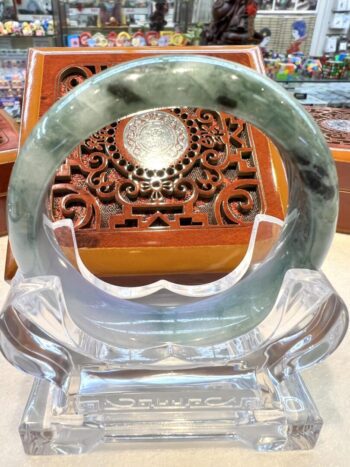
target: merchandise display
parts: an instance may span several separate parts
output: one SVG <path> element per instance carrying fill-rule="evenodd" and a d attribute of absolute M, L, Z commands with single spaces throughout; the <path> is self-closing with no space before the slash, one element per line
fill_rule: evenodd
<path fill-rule="evenodd" d="M 346 53 L 338 54 L 333 57 L 327 56 L 316 58 L 305 57 L 303 53 L 284 55 L 272 53 L 265 57 L 265 65 L 266 73 L 269 77 L 278 81 L 301 80 L 319 80 L 323 79 L 330 80 L 350 80 L 350 54 Z"/>
<path fill-rule="evenodd" d="M 318 127 L 292 97 L 276 83 L 239 64 L 205 56 L 174 54 L 140 59 L 112 67 L 88 79 L 49 109 L 26 141 L 15 166 L 9 193 L 9 237 L 19 271 L 0 319 L 0 340 L 2 351 L 8 360 L 36 378 L 20 428 L 24 448 L 28 454 L 86 453 L 100 444 L 126 439 L 132 440 L 199 439 L 232 437 L 260 451 L 313 448 L 317 440 L 322 421 L 300 376 L 300 371 L 322 360 L 334 351 L 342 340 L 348 324 L 347 308 L 319 270 L 334 233 L 338 204 L 336 171 L 326 143 Z M 72 149 L 91 135 L 101 139 L 100 129 L 113 122 L 136 114 L 135 118 L 125 122 L 126 148 L 132 151 L 139 171 L 148 166 L 147 144 L 139 145 L 135 129 L 144 118 L 149 123 L 150 109 L 179 109 L 181 101 L 188 107 L 235 114 L 261 129 L 276 145 L 287 167 L 289 195 L 288 212 L 284 223 L 272 218 L 255 218 L 258 235 L 262 224 L 278 227 L 278 243 L 266 257 L 258 259 L 254 253 L 255 243 L 251 243 L 244 275 L 230 274 L 221 280 L 207 284 L 204 293 L 191 286 L 180 286 L 174 295 L 174 285 L 161 282 L 138 290 L 138 301 L 129 301 L 133 296 L 130 286 L 118 288 L 99 281 L 82 269 L 76 252 L 71 220 L 50 223 L 45 201 L 51 180 Z M 164 119 L 181 133 L 181 124 L 172 114 L 153 111 L 151 127 L 142 130 L 146 139 L 157 134 L 152 150 L 164 144 L 159 119 Z M 192 405 L 204 394 L 208 397 L 224 397 L 233 401 L 226 406 Z M 161 158 L 152 159 L 159 181 L 153 187 L 159 201 L 159 183 L 169 162 Z M 176 167 L 185 132 L 181 135 L 174 153 L 168 153 Z M 146 416 L 143 410 L 145 397 L 152 408 L 160 399 L 165 401 Z M 138 188 L 131 182 L 124 187 L 124 195 L 135 196 Z M 176 406 L 176 418 L 171 400 L 185 398 L 190 402 Z M 241 210 L 247 207 L 246 195 L 240 192 Z M 108 198 L 110 189 L 104 184 L 100 189 Z M 107 130 L 111 137 L 119 129 L 113 126 Z M 208 179 L 202 189 L 211 189 Z"/>
<path fill-rule="evenodd" d="M 260 9 L 264 11 L 286 11 L 290 12 L 303 10 L 304 11 L 315 11 L 317 8 L 318 0 L 261 0 L 257 0 L 257 3 Z"/>
<path fill-rule="evenodd" d="M 35 36 L 39 37 L 46 36 L 50 36 L 54 35 L 54 27 L 52 19 L 44 19 L 42 20 L 38 19 L 31 22 L 23 21 L 25 22 L 12 21 L 8 21 L 4 23 L 0 22 L 0 36 L 13 36 L 17 37 L 22 36 Z"/>
<path fill-rule="evenodd" d="M 333 2 L 333 6 L 328 25 L 329 25 L 325 46 L 325 53 L 334 53 L 342 51 L 346 51 L 348 48 L 348 32 L 350 24 L 350 0 L 337 0 Z"/>
<path fill-rule="evenodd" d="M 99 32 L 93 34 L 87 31 L 80 34 L 67 35 L 67 43 L 68 47 L 127 47 L 131 46 L 135 47 L 146 46 L 161 46 L 159 47 L 174 46 L 191 45 L 198 41 L 198 33 L 190 31 L 188 34 L 183 34 L 171 31 L 149 31 L 145 33 L 141 29 L 132 34 L 126 31 L 119 32 L 111 31 L 106 34 Z"/>
<path fill-rule="evenodd" d="M 255 42 L 259 42 L 265 56 L 266 73 L 270 77 L 279 81 L 288 81 L 349 79 L 349 55 L 343 46 L 341 53 L 335 53 L 314 58 L 290 48 L 294 53 L 286 55 L 269 50 L 271 43 L 271 31 L 267 26 L 257 33 L 254 29 L 254 21 L 259 13 L 288 11 L 309 12 L 317 11 L 317 3 L 295 2 L 291 4 L 248 1 L 230 2 L 214 4 L 216 21 L 209 28 L 203 24 L 194 24 L 190 17 L 192 10 L 186 10 L 188 17 L 184 31 L 176 22 L 176 4 L 172 2 L 154 2 L 144 1 L 128 2 L 122 1 L 99 3 L 79 3 L 72 1 L 64 5 L 62 18 L 49 16 L 45 13 L 55 11 L 50 7 L 41 8 L 39 15 L 30 16 L 24 3 L 21 7 L 21 12 L 4 15 L 0 27 L 0 48 L 4 45 L 9 53 L 9 46 L 41 46 L 41 41 L 43 46 L 57 44 L 72 47 L 93 47 L 188 46 L 200 44 L 206 36 L 205 42 L 220 43 L 235 43 L 235 40 L 246 42 L 246 34 L 251 35 Z M 13 66 L 11 71 L 7 66 L 5 76 L 1 66 L 1 108 L 6 108 L 10 115 L 18 119 L 21 111 L 21 94 L 23 87 L 24 67 Z M 307 32 L 305 20 L 301 17 L 291 23 L 291 40 L 298 41 L 311 34 Z M 150 17 L 157 13 L 157 8 L 163 9 L 164 19 L 159 31 L 150 30 Z M 197 12 L 199 5 L 208 9 L 208 2 L 197 2 L 193 7 Z M 336 8 L 346 13 L 346 6 L 337 4 Z M 21 42 L 22 39 L 33 37 L 36 42 Z M 210 34 L 215 36 L 214 42 L 209 39 Z"/>
<path fill-rule="evenodd" d="M 66 24 L 65 28 L 69 35 L 72 30 L 77 31 L 87 29 L 101 29 L 100 31 L 116 28 L 124 28 L 131 29 L 146 28 L 151 30 L 160 31 L 166 28 L 174 28 L 173 15 L 174 17 L 174 2 L 137 0 L 133 1 L 121 0 L 101 2 L 95 1 L 83 3 L 70 0 L 66 5 Z"/>
<path fill-rule="evenodd" d="M 12 117 L 17 120 L 19 120 L 20 116 L 26 72 L 26 51 L 20 50 L 0 50 L 0 109 L 4 109 Z"/>
<path fill-rule="evenodd" d="M 38 0 L 34 2 L 31 0 L 23 0 L 16 2 L 16 10 L 17 16 L 19 21 L 32 21 L 38 19 L 44 19 L 51 18 L 53 13 L 53 0 L 48 0 L 42 1 Z"/>
<path fill-rule="evenodd" d="M 154 9 L 156 12 L 156 5 L 149 1 L 145 0 L 117 0 L 101 2 L 97 1 L 88 1 L 78 2 L 75 0 L 69 0 L 66 4 L 67 26 L 72 27 L 86 27 L 123 26 L 128 25 L 145 26 Z M 164 11 L 166 16 L 168 11 Z"/>

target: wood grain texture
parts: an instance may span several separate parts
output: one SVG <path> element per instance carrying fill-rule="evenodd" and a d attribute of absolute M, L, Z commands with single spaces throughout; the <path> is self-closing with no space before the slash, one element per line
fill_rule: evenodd
<path fill-rule="evenodd" d="M 350 234 L 350 191 L 340 191 L 339 196 L 340 194 L 340 207 L 337 227 L 337 231 L 339 232 L 346 233 Z"/>
<path fill-rule="evenodd" d="M 337 226 L 337 231 L 344 233 L 350 233 L 350 151 L 349 149 L 347 161 L 341 160 L 336 160 L 336 165 L 339 181 L 339 214 Z"/>
<path fill-rule="evenodd" d="M 4 110 L 0 109 L 0 153 L 2 153 L 8 151 L 12 151 L 17 150 L 18 144 L 18 126 L 14 119 Z M 3 162 L 9 162 L 9 160 L 4 157 L 0 155 L 0 164 Z"/>
<path fill-rule="evenodd" d="M 341 123 L 350 122 L 350 108 L 339 108 L 319 106 L 306 106 L 307 111 L 308 111 L 319 125 L 328 143 L 330 148 L 339 149 L 350 149 L 350 132 L 346 128 L 341 126 Z"/>
<path fill-rule="evenodd" d="M 7 234 L 7 197 L 5 196 L 1 196 L 0 199 L 0 236 L 8 235 Z"/>

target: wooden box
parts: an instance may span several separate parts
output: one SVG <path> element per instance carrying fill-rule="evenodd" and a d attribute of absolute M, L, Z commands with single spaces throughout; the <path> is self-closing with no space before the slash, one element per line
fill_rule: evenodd
<path fill-rule="evenodd" d="M 89 269 L 98 276 L 121 283 L 133 275 L 135 284 L 160 277 L 181 280 L 188 274 L 195 283 L 195 275 L 205 273 L 211 278 L 224 274 L 236 266 L 244 256 L 256 213 L 264 213 L 283 218 L 287 195 L 284 170 L 277 151 L 261 132 L 232 115 L 215 113 L 209 109 L 172 108 L 149 113 L 146 118 L 130 117 L 114 123 L 103 129 L 77 147 L 58 171 L 52 190 L 49 209 L 53 219 L 68 217 L 73 218 L 81 257 Z M 86 49 L 34 49 L 30 51 L 21 127 L 21 145 L 36 123 L 52 104 L 85 79 L 115 64 L 147 56 L 163 54 L 197 54 L 213 56 L 240 63 L 264 74 L 263 62 L 258 47 L 219 47 Z M 145 133 L 144 127 L 150 120 L 159 127 L 176 128 L 175 145 L 179 152 L 169 165 L 156 167 L 152 161 L 140 164 L 135 155 L 141 149 L 131 135 Z M 9 253 L 5 277 L 10 278 L 15 270 L 14 260 Z M 126 185 L 131 179 L 136 191 L 128 191 Z M 163 145 L 161 130 L 156 136 Z M 210 166 L 210 161 L 216 157 L 218 161 Z M 184 186 L 179 190 L 179 179 Z"/>
<path fill-rule="evenodd" d="M 13 164 L 16 158 L 18 145 L 19 135 L 18 126 L 14 120 L 4 110 L 0 110 L 0 235 L 7 235 L 7 211 L 6 207 L 8 186 Z"/>

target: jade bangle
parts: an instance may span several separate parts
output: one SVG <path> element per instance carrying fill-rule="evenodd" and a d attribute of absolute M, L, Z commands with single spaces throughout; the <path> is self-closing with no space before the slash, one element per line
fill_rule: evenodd
<path fill-rule="evenodd" d="M 200 56 L 164 56 L 134 61 L 108 69 L 83 83 L 52 107 L 35 128 L 21 151 L 13 172 L 8 199 L 8 216 L 10 241 L 15 259 L 24 276 L 55 275 L 61 279 L 66 304 L 73 320 L 85 332 L 108 344 L 128 349 L 159 345 L 170 342 L 187 345 L 217 344 L 246 333 L 265 318 L 275 303 L 285 272 L 291 268 L 318 269 L 327 251 L 334 232 L 338 209 L 338 193 L 335 167 L 324 138 L 316 125 L 299 104 L 277 84 L 245 67 L 226 61 Z M 251 272 L 237 284 L 225 292 L 195 303 L 161 309 L 130 301 L 118 299 L 87 282 L 59 251 L 51 231 L 45 231 L 43 216 L 46 212 L 46 200 L 51 181 L 58 167 L 76 146 L 95 131 L 116 120 L 143 109 L 190 106 L 229 112 L 253 124 L 269 136 L 279 149 L 285 164 L 289 186 L 289 205 L 288 214 L 278 245 L 262 265 Z"/>

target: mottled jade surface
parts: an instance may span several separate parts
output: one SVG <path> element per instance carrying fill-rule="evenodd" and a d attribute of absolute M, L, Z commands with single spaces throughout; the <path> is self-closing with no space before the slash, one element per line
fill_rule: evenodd
<path fill-rule="evenodd" d="M 15 167 L 9 192 L 9 226 L 10 240 L 15 258 L 25 276 L 58 275 L 61 279 L 68 309 L 77 325 L 98 339 L 119 347 L 136 348 L 171 342 L 190 345 L 216 344 L 247 332 L 266 317 L 276 300 L 284 274 L 290 268 L 319 268 L 333 236 L 338 208 L 337 179 L 334 165 L 326 144 L 318 128 L 298 103 L 278 85 L 246 68 L 233 63 L 206 57 L 164 56 L 131 62 L 109 69 L 85 82 L 51 108 L 36 127 L 22 150 Z M 50 234 L 46 234 L 43 225 L 43 213 L 48 189 L 57 167 L 79 142 L 101 127 L 132 113 L 153 108 L 174 106 L 191 106 L 231 112 L 260 128 L 274 141 L 283 156 L 289 179 L 289 208 L 287 220 L 277 248 L 264 264 L 226 292 L 191 304 L 160 310 L 156 308 L 115 298 L 89 284 L 72 267 L 66 259 L 53 248 L 55 241 Z"/>

